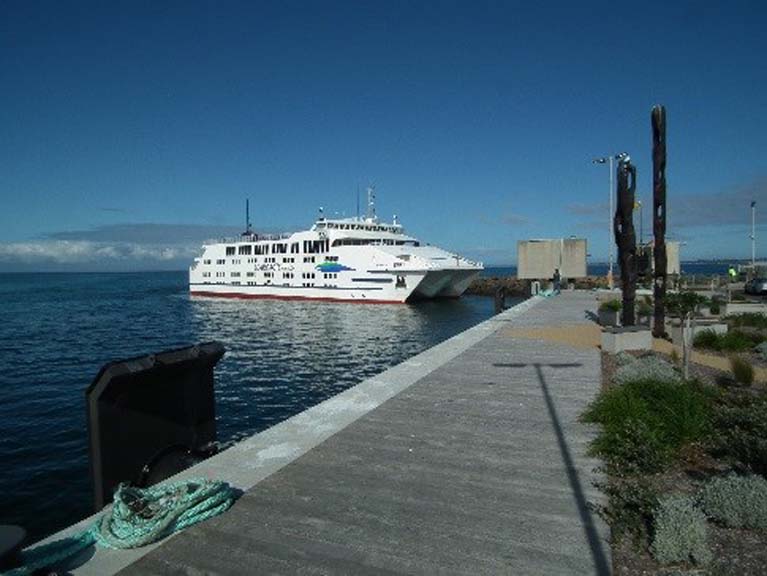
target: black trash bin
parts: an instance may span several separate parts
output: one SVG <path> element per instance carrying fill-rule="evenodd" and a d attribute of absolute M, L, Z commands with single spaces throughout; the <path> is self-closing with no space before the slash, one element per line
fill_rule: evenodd
<path fill-rule="evenodd" d="M 214 383 L 213 369 L 225 352 L 224 346 L 216 341 L 189 347 L 105 364 L 86 392 L 91 472 L 93 481 L 95 510 L 99 511 L 112 500 L 114 489 L 123 481 L 150 484 L 181 470 L 191 463 L 188 455 L 208 453 L 211 445 L 216 439 Z"/>

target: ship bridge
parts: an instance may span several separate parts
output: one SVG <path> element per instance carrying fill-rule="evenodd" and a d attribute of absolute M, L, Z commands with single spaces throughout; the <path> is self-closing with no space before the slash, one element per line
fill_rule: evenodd
<path fill-rule="evenodd" d="M 321 218 L 313 225 L 312 230 L 329 238 L 332 246 L 365 245 L 402 245 L 419 246 L 419 241 L 415 238 L 405 235 L 403 227 L 396 223 L 383 223 L 371 218 L 326 219 Z"/>

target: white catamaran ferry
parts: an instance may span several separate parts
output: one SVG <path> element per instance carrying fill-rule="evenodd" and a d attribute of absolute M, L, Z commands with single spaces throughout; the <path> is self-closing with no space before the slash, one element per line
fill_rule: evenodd
<path fill-rule="evenodd" d="M 327 219 L 321 214 L 310 230 L 284 235 L 264 235 L 253 233 L 248 222 L 245 232 L 238 238 L 204 244 L 200 255 L 190 267 L 190 294 L 201 296 L 243 298 L 300 299 L 376 303 L 400 303 L 425 298 L 459 297 L 483 268 L 482 263 L 476 263 L 436 247 L 421 245 L 417 239 L 407 235 L 395 217 L 391 224 L 380 222 L 375 214 L 373 190 L 368 190 L 368 209 L 365 218 Z"/>

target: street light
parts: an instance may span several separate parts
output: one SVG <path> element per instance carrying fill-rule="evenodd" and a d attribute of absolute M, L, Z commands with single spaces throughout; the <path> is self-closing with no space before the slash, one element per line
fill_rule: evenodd
<path fill-rule="evenodd" d="M 609 164 L 609 209 L 608 228 L 609 232 L 608 237 L 609 261 L 609 266 L 607 279 L 609 288 L 613 289 L 613 223 L 613 160 L 617 160 L 621 161 L 630 159 L 628 154 L 624 152 L 595 159 L 591 162 L 594 164 Z"/>
<path fill-rule="evenodd" d="M 751 233 L 750 237 L 751 241 L 751 255 L 752 273 L 755 269 L 755 258 L 756 248 L 755 241 L 756 243 L 755 232 L 755 222 L 756 202 L 752 200 L 751 205 Z"/>

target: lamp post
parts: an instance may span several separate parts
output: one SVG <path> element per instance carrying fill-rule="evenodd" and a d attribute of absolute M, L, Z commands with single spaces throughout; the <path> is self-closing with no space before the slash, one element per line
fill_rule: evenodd
<path fill-rule="evenodd" d="M 751 255 L 752 273 L 755 269 L 755 212 L 756 202 L 752 200 L 751 205 Z"/>
<path fill-rule="evenodd" d="M 609 232 L 608 237 L 608 247 L 609 253 L 608 272 L 607 279 L 609 288 L 613 289 L 613 246 L 614 242 L 613 235 L 613 180 L 613 161 L 622 159 L 628 157 L 627 153 L 623 152 L 616 154 L 594 159 L 591 163 L 596 164 L 609 164 L 609 207 L 608 228 Z"/>

